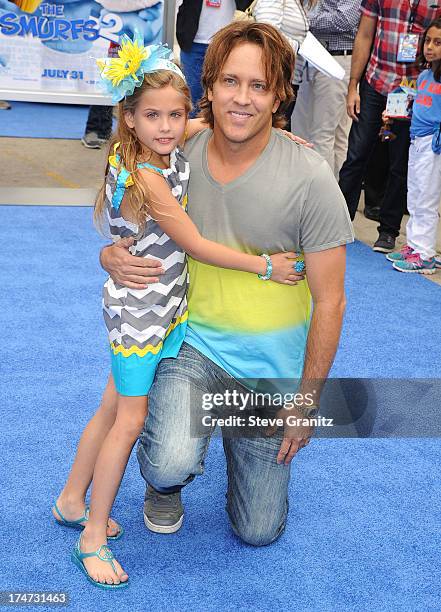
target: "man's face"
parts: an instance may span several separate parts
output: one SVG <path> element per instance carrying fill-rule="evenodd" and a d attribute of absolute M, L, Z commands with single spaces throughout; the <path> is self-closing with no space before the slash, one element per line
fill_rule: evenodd
<path fill-rule="evenodd" d="M 274 92 L 269 90 L 262 61 L 262 52 L 260 47 L 251 43 L 242 43 L 231 50 L 212 89 L 208 91 L 208 99 L 212 102 L 215 130 L 219 129 L 227 140 L 237 143 L 247 142 L 267 131 L 272 126 L 272 115 L 278 108 L 279 102 L 275 97 Z"/>

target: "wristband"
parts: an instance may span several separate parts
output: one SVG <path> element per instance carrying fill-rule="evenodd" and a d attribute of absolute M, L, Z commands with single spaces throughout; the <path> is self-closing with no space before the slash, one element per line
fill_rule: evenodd
<path fill-rule="evenodd" d="M 305 406 L 303 405 L 296 405 L 295 404 L 294 409 L 295 410 L 301 414 L 303 418 L 313 418 L 317 416 L 319 412 L 320 409 L 318 405 Z M 285 408 L 285 410 L 291 410 L 291 408 Z"/>
<path fill-rule="evenodd" d="M 261 280 L 268 280 L 270 279 L 272 274 L 273 268 L 270 256 L 266 253 L 262 253 L 261 256 L 265 259 L 266 263 L 266 272 L 264 275 L 260 274 L 258 274 L 258 278 Z"/>
<path fill-rule="evenodd" d="M 317 416 L 319 412 L 319 406 L 315 405 L 311 406 L 296 406 L 297 408 L 302 414 L 305 418 L 313 418 Z"/>

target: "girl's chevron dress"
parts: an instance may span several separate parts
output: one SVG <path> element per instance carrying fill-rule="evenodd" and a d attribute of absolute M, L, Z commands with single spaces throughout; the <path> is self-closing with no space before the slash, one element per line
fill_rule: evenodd
<path fill-rule="evenodd" d="M 109 158 L 109 169 L 106 179 L 106 221 L 114 242 L 124 237 L 135 237 L 135 242 L 129 251 L 137 257 L 151 257 L 160 261 L 165 272 L 160 278 L 160 282 L 151 284 L 144 290 L 130 289 L 116 283 L 110 278 L 105 283 L 103 293 L 103 308 L 105 321 L 108 331 L 111 351 L 112 373 L 119 394 L 130 396 L 147 395 L 153 381 L 157 364 L 162 358 L 176 357 L 185 335 L 188 314 L 186 294 L 188 282 L 188 276 L 185 252 L 168 236 L 152 218 L 148 217 L 144 228 L 138 231 L 138 226 L 124 219 L 118 211 L 125 191 L 131 180 L 129 173 L 122 166 L 117 170 L 119 158 L 116 154 Z M 186 209 L 190 167 L 181 150 L 177 148 L 170 154 L 170 168 L 163 170 L 147 164 L 138 164 L 138 167 L 147 167 L 163 175 L 181 206 Z"/>

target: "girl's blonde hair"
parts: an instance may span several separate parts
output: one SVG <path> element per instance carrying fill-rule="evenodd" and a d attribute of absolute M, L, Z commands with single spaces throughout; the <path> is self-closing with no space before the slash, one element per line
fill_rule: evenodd
<path fill-rule="evenodd" d="M 143 226 L 149 214 L 151 198 L 145 185 L 139 176 L 137 165 L 140 161 L 148 162 L 148 150 L 139 140 L 134 129 L 128 126 L 125 119 L 125 113 L 134 114 L 142 94 L 147 90 L 158 89 L 171 85 L 184 99 L 184 104 L 187 116 L 191 109 L 190 91 L 185 81 L 175 72 L 167 70 L 159 70 L 152 73 L 145 73 L 142 85 L 134 90 L 133 94 L 123 99 L 118 105 L 118 123 L 116 133 L 112 136 L 109 146 L 108 155 L 113 154 L 114 144 L 119 143 L 117 151 L 119 158 L 118 173 L 122 166 L 129 172 L 134 184 L 127 188 L 128 203 L 131 215 L 140 227 Z M 95 202 L 94 219 L 97 226 L 102 227 L 105 208 L 106 190 L 106 179 L 99 191 Z M 109 170 L 109 162 L 107 162 L 105 173 L 106 177 Z"/>

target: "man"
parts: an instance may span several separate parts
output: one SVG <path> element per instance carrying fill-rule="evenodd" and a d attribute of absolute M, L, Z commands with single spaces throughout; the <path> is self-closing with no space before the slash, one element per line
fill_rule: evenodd
<path fill-rule="evenodd" d="M 283 103 L 288 103 L 292 94 L 290 79 L 294 65 L 293 51 L 281 34 L 269 24 L 232 23 L 215 35 L 207 51 L 203 73 L 204 94 L 201 101 L 202 115 L 211 128 L 198 134 L 184 147 L 191 167 L 188 213 L 205 237 L 247 252 L 268 253 L 284 250 L 303 251 L 314 308 L 309 328 L 310 293 L 306 282 L 290 287 L 258 279 L 253 275 L 216 268 L 190 260 L 189 324 L 186 338 L 177 359 L 164 359 L 160 364 L 149 398 L 149 415 L 137 449 L 141 472 L 148 485 L 144 510 L 145 525 L 155 532 L 170 533 L 180 528 L 184 516 L 179 491 L 202 471 L 210 436 L 195 437 L 192 427 L 207 394 L 224 393 L 226 388 L 245 391 L 241 379 L 302 379 L 301 388 L 306 390 L 310 381 L 326 378 L 338 344 L 345 304 L 344 289 L 345 245 L 354 239 L 345 203 L 327 163 L 313 151 L 294 143 L 272 127 L 283 122 Z M 284 531 L 287 514 L 287 495 L 291 459 L 309 440 L 311 427 L 287 429 L 265 437 L 237 437 L 223 438 L 228 470 L 227 510 L 233 531 L 246 542 L 257 546 L 271 543 Z M 119 243 L 102 250 L 102 266 L 120 283 L 141 288 L 150 278 L 159 279 L 158 268 L 150 261 L 131 257 Z M 309 416 L 309 408 L 303 405 L 296 414 Z"/>
<path fill-rule="evenodd" d="M 308 14 L 310 30 L 344 69 L 346 75 L 343 80 L 332 79 L 310 65 L 303 71 L 303 78 L 300 86 L 292 121 L 296 133 L 314 143 L 314 149 L 327 160 L 337 179 L 342 165 L 346 158 L 348 137 L 351 123 L 346 111 L 345 102 L 348 85 L 353 45 L 360 18 L 360 0 L 320 0 Z"/>
<path fill-rule="evenodd" d="M 413 61 L 403 61 L 402 51 L 405 37 L 410 33 L 414 36 L 414 56 L 418 46 L 418 39 L 439 10 L 436 3 L 402 0 L 394 2 L 383 0 L 362 0 L 361 8 L 362 16 L 354 45 L 347 99 L 347 113 L 354 121 L 350 132 L 347 159 L 340 172 L 340 187 L 346 199 L 351 218 L 354 219 L 360 197 L 362 181 L 371 154 L 377 140 L 382 121 L 382 113 L 386 107 L 387 95 L 399 86 L 404 77 L 411 79 L 417 78 L 418 70 Z M 399 235 L 402 217 L 406 209 L 408 152 L 410 143 L 408 121 L 395 121 L 393 128 L 396 138 L 389 143 L 390 174 L 380 211 L 379 237 L 373 247 L 374 251 L 385 253 L 395 250 L 395 238 Z"/>

